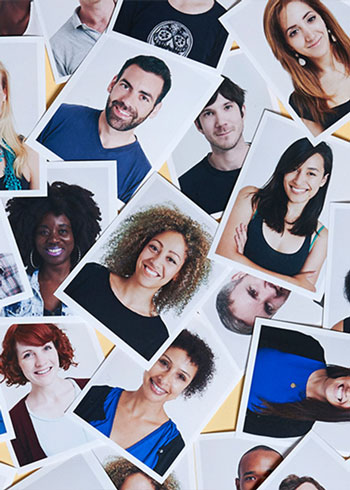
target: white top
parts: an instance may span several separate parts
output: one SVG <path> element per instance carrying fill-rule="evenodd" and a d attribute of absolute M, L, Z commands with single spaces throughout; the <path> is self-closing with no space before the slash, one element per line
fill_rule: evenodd
<path fill-rule="evenodd" d="M 77 423 L 64 415 L 58 418 L 43 418 L 45 417 L 35 415 L 28 407 L 26 402 L 26 407 L 28 411 L 41 447 L 47 456 L 51 456 L 86 443 L 92 440 L 91 436 Z M 79 394 L 81 390 L 77 384 L 73 379 L 69 379 L 74 386 L 75 392 L 75 398 Z"/>

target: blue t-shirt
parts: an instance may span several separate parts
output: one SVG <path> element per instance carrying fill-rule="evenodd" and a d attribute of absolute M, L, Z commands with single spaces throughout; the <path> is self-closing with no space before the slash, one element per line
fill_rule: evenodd
<path fill-rule="evenodd" d="M 262 399 L 270 402 L 283 403 L 300 401 L 306 398 L 306 387 L 309 376 L 315 371 L 321 369 L 325 369 L 326 365 L 322 362 L 297 355 L 283 352 L 270 348 L 263 348 L 258 350 L 255 363 L 248 404 L 248 408 L 252 411 L 256 411 L 256 407 L 263 407 Z"/>
<path fill-rule="evenodd" d="M 37 139 L 42 144 L 64 160 L 117 160 L 117 168 L 118 199 L 127 202 L 145 176 L 151 168 L 150 164 L 137 140 L 131 144 L 115 148 L 104 148 L 99 137 L 98 122 L 101 111 L 93 108 L 78 105 L 62 104 L 58 109 L 43 130 Z"/>
<path fill-rule="evenodd" d="M 169 418 L 169 420 L 140 440 L 125 450 L 151 468 L 155 467 L 159 457 L 158 450 L 179 435 L 179 432 L 175 424 Z M 112 388 L 111 389 L 107 396 L 106 396 L 103 408 L 105 413 L 105 419 L 101 420 L 93 420 L 88 423 L 94 427 L 106 436 L 109 437 L 112 430 L 113 423 L 119 400 L 121 395 L 124 390 L 118 387 Z"/>

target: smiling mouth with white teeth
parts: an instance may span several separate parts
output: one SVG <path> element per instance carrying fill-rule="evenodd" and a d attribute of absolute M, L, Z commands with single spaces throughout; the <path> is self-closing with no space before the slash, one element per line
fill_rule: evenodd
<path fill-rule="evenodd" d="M 160 277 L 160 274 L 155 270 L 144 264 L 144 269 L 147 275 L 151 276 L 152 277 Z"/>
<path fill-rule="evenodd" d="M 50 256 L 57 256 L 61 254 L 63 250 L 61 247 L 54 247 L 50 248 L 47 248 L 46 251 Z"/>
<path fill-rule="evenodd" d="M 153 380 L 154 379 L 150 379 L 151 387 L 152 387 L 152 391 L 154 392 L 158 395 L 163 395 L 167 394 L 167 391 L 158 386 Z"/>
<path fill-rule="evenodd" d="M 48 374 L 51 371 L 52 367 L 50 367 L 40 370 L 35 371 L 35 375 L 39 375 L 39 376 Z"/>
<path fill-rule="evenodd" d="M 338 401 L 338 402 L 342 403 L 344 394 L 344 385 L 341 385 L 337 388 L 336 397 Z"/>
<path fill-rule="evenodd" d="M 308 190 L 309 189 L 294 187 L 295 186 L 290 186 L 291 189 L 293 193 L 298 194 L 302 194 L 307 192 Z"/>

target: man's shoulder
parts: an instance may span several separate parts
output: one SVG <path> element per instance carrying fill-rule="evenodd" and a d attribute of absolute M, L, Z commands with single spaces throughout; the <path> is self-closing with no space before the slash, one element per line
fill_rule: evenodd
<path fill-rule="evenodd" d="M 65 123 L 69 123 L 71 122 L 76 123 L 77 119 L 78 121 L 85 126 L 88 119 L 93 118 L 98 118 L 101 112 L 100 110 L 96 109 L 86 106 L 74 104 L 70 104 L 62 103 L 49 121 L 48 125 Z"/>
<path fill-rule="evenodd" d="M 195 179 L 203 174 L 207 170 L 209 165 L 208 160 L 208 155 L 206 155 L 202 160 L 193 166 L 182 175 L 179 177 L 180 186 L 185 185 L 189 182 L 192 182 L 194 178 Z"/>
<path fill-rule="evenodd" d="M 67 41 L 66 36 L 74 32 L 75 30 L 74 20 L 75 14 L 73 14 L 73 15 L 69 17 L 67 21 L 56 31 L 50 39 L 50 43 L 53 50 L 56 46 L 62 44 L 60 43 L 66 44 Z"/>

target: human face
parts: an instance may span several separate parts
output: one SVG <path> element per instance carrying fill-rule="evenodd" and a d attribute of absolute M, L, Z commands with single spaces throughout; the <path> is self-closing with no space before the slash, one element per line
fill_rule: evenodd
<path fill-rule="evenodd" d="M 260 450 L 256 450 L 247 454 L 241 459 L 240 466 L 239 478 L 236 478 L 236 486 L 237 490 L 255 490 L 271 473 L 276 466 L 281 462 L 282 458 L 280 454 L 275 451 Z"/>
<path fill-rule="evenodd" d="M 298 486 L 296 490 L 317 490 L 316 486 L 312 483 L 308 482 L 305 482 Z"/>
<path fill-rule="evenodd" d="M 282 10 L 280 16 L 280 22 L 281 28 L 285 36 L 286 41 L 293 50 L 300 55 L 316 61 L 330 52 L 330 46 L 329 37 L 326 25 L 321 16 L 306 3 L 302 1 L 290 1 Z"/>
<path fill-rule="evenodd" d="M 65 215 L 56 216 L 51 212 L 44 215 L 36 230 L 35 239 L 35 244 L 37 252 L 42 258 L 45 264 L 59 265 L 67 261 L 70 261 L 70 257 L 74 248 L 74 238 L 70 221 Z"/>
<path fill-rule="evenodd" d="M 143 381 L 143 390 L 145 397 L 151 401 L 163 404 L 168 401 L 175 399 L 181 394 L 194 378 L 197 372 L 198 368 L 191 360 L 186 351 L 176 347 L 169 347 L 165 352 L 152 367 L 149 371 L 145 371 Z"/>
<path fill-rule="evenodd" d="M 237 103 L 233 102 L 219 94 L 218 95 L 216 101 L 212 104 L 204 108 L 199 117 L 201 128 L 197 123 L 197 128 L 205 137 L 212 147 L 224 151 L 232 150 L 243 138 L 244 116 L 242 116 L 240 109 Z"/>
<path fill-rule="evenodd" d="M 293 203 L 306 203 L 317 194 L 320 188 L 324 186 L 328 178 L 328 174 L 324 175 L 324 162 L 323 157 L 317 153 L 307 159 L 300 167 L 293 171 L 285 174 L 283 184 L 284 182 L 284 189 L 289 201 Z"/>
<path fill-rule="evenodd" d="M 253 326 L 256 317 L 271 318 L 284 303 L 288 298 L 290 292 L 286 289 L 275 285 L 270 282 L 257 278 L 248 274 L 238 273 L 233 276 L 232 280 L 240 280 L 230 295 L 230 299 L 231 303 L 230 308 L 232 314 L 242 321 L 249 325 Z"/>
<path fill-rule="evenodd" d="M 53 382 L 57 377 L 59 366 L 59 358 L 57 350 L 52 341 L 51 341 L 41 346 L 36 346 L 26 345 L 19 343 L 16 344 L 17 356 L 19 366 L 21 369 L 25 378 L 33 385 L 42 386 L 46 386 Z"/>
<path fill-rule="evenodd" d="M 108 98 L 105 110 L 106 119 L 110 127 L 119 131 L 126 131 L 131 130 L 139 125 L 148 117 L 155 117 L 161 106 L 161 102 L 156 105 L 156 101 L 163 88 L 164 83 L 163 78 L 153 73 L 146 72 L 137 65 L 130 65 L 123 73 L 118 81 L 115 76 L 108 88 L 110 94 Z"/>
<path fill-rule="evenodd" d="M 325 397 L 328 402 L 333 406 L 346 409 L 350 409 L 350 376 L 343 376 L 345 377 L 331 378 L 327 378 L 325 382 Z"/>
<path fill-rule="evenodd" d="M 169 282 L 173 279 L 175 280 L 184 263 L 186 258 L 187 246 L 182 234 L 174 231 L 167 231 L 156 235 L 149 241 L 141 252 L 137 260 L 135 270 L 134 276 L 142 286 L 157 290 Z"/>
<path fill-rule="evenodd" d="M 134 473 L 125 479 L 123 483 L 120 488 L 120 490 L 155 490 L 154 486 L 151 482 L 149 478 L 141 473 Z"/>

